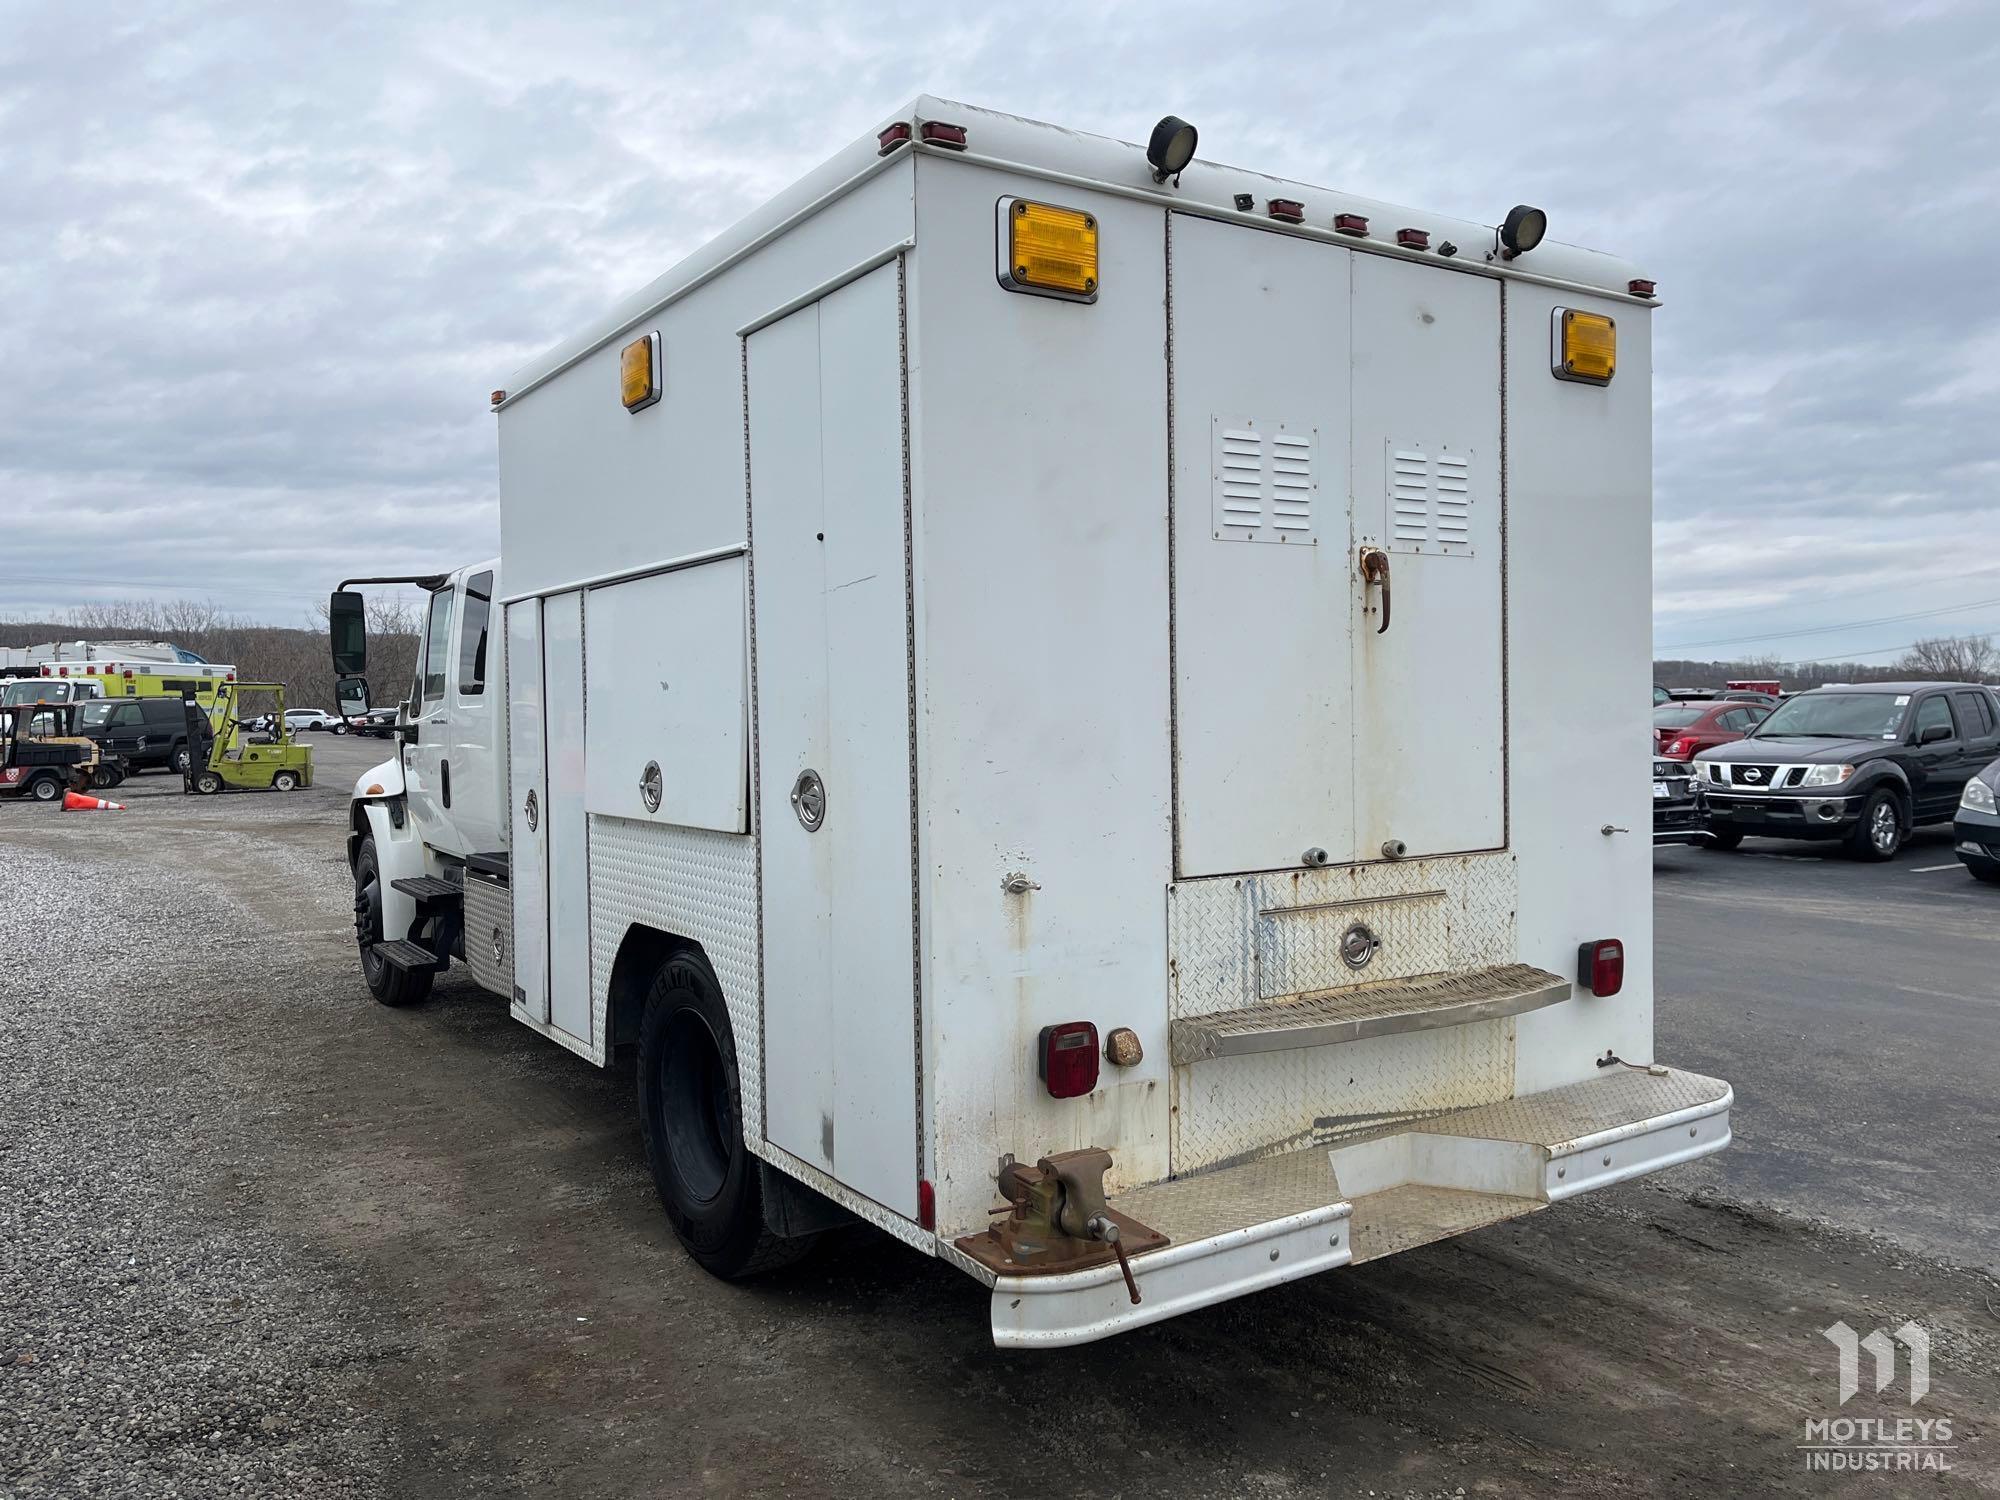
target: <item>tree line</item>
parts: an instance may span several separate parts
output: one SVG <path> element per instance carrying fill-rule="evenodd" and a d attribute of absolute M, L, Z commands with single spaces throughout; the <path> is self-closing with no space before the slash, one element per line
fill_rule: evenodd
<path fill-rule="evenodd" d="M 211 662 L 235 666 L 239 680 L 283 684 L 289 707 L 335 709 L 335 682 L 322 604 L 316 628 L 295 628 L 249 623 L 209 602 L 181 599 L 81 605 L 44 620 L 0 620 L 0 646 L 21 647 L 58 642 L 122 640 L 164 641 L 197 653 Z M 421 618 L 418 606 L 410 596 L 385 593 L 368 597 L 369 673 L 372 701 L 381 707 L 396 704 L 409 690 L 415 667 Z"/>
<path fill-rule="evenodd" d="M 1654 682 L 1669 688 L 1720 688 L 1729 680 L 1778 679 L 1789 692 L 1834 683 L 1909 680 L 1928 680 L 2000 683 L 2000 653 L 1990 635 L 1937 636 L 1916 642 L 1897 660 L 1889 665 L 1852 662 L 1789 662 L 1770 657 L 1722 661 L 1699 661 L 1684 659 L 1655 659 Z"/>

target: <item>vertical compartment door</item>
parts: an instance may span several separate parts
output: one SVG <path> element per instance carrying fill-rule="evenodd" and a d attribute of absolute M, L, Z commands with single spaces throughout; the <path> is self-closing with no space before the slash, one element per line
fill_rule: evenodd
<path fill-rule="evenodd" d="M 1500 417 L 1500 287 L 1492 280 L 1371 256 L 1356 256 L 1353 269 L 1352 378 L 1352 545 L 1384 547 L 1389 555 L 1391 607 L 1384 631 L 1379 589 L 1348 591 L 1353 608 L 1354 860 L 1383 859 L 1385 844 L 1400 845 L 1409 857 L 1500 848 L 1506 841 Z"/>
<path fill-rule="evenodd" d="M 508 704 L 508 778 L 514 991 L 513 1002 L 531 1021 L 545 1025 L 548 1019 L 548 931 L 546 825 L 544 814 L 547 799 L 544 676 L 541 634 L 541 600 L 531 599 L 506 606 L 506 673 Z"/>
<path fill-rule="evenodd" d="M 1350 251 L 1245 226 L 1171 217 L 1172 430 L 1174 439 L 1173 618 L 1178 877 L 1184 878 L 1299 866 L 1313 849 L 1341 862 L 1353 842 L 1350 693 L 1353 578 L 1347 513 Z"/>
<path fill-rule="evenodd" d="M 581 1042 L 593 1043 L 592 1002 L 589 968 L 589 929 L 585 776 L 585 685 L 582 593 L 574 590 L 546 598 L 542 616 L 547 755 L 544 830 L 547 849 L 549 1024 Z"/>
<path fill-rule="evenodd" d="M 911 841 L 909 641 L 905 575 L 900 320 L 897 267 L 890 264 L 749 336 L 748 346 L 757 704 L 758 824 L 761 847 L 766 1135 L 771 1142 L 891 1210 L 916 1217 L 917 1150 Z"/>

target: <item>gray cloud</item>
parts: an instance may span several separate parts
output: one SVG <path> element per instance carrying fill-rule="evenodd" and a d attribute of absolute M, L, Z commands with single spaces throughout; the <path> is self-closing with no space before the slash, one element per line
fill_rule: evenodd
<path fill-rule="evenodd" d="M 1635 258 L 1662 284 L 1656 325 L 1657 631 L 1661 646 L 1888 615 L 2000 594 L 1985 558 L 2000 538 L 2000 325 L 1984 260 L 2000 233 L 2000 10 L 1969 4 L 1699 7 L 1628 3 L 1585 12 L 1491 4 L 1426 15 L 1354 5 L 1102 9 L 950 18 L 919 4 L 801 10 L 529 5 L 8 7 L 0 31 L 0 613 L 25 614 L 125 593 L 192 593 L 267 619 L 295 620 L 344 568 L 427 568 L 495 548 L 494 437 L 483 397 L 522 363 L 725 227 L 912 94 L 931 91 L 1131 139 L 1168 108 L 1199 123 L 1205 157 L 1484 220 L 1520 200 L 1548 206 L 1557 236 Z M 1789 646 L 1802 656 L 1898 644 L 1922 624 L 1818 635 Z M 1939 622 L 2000 629 L 1997 608 Z"/>

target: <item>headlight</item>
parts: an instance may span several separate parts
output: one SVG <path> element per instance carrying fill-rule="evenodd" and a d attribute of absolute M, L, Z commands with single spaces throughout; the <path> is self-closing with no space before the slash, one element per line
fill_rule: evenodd
<path fill-rule="evenodd" d="M 1961 806 L 1967 809 L 1989 813 L 2000 812 L 2000 803 L 1997 803 L 1995 790 L 1982 781 L 1976 779 L 1967 783 L 1962 795 Z"/>
<path fill-rule="evenodd" d="M 1839 785 L 1851 778 L 1856 768 L 1851 765 L 1818 765 L 1808 767 L 1800 785 L 1811 787 Z"/>

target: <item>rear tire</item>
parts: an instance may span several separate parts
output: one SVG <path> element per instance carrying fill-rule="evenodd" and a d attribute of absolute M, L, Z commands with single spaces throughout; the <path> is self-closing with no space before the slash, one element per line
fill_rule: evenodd
<path fill-rule="evenodd" d="M 676 1236 L 693 1259 L 711 1274 L 731 1281 L 774 1270 L 798 1260 L 813 1247 L 814 1237 L 786 1238 L 771 1233 L 764 1223 L 760 1163 L 748 1153 L 743 1138 L 740 1082 L 731 1026 L 719 986 L 703 957 L 683 951 L 670 957 L 655 977 L 642 1022 L 638 1068 L 638 1102 L 648 1164 Z"/>
<path fill-rule="evenodd" d="M 1880 788 L 1873 793 L 1864 804 L 1860 818 L 1847 840 L 1848 850 L 1857 858 L 1872 862 L 1885 862 L 1894 858 L 1907 835 L 1908 827 L 1900 801 L 1894 793 L 1886 788 Z"/>
<path fill-rule="evenodd" d="M 400 1008 L 421 1002 L 431 993 L 434 971 L 412 971 L 395 968 L 373 951 L 383 939 L 382 912 L 382 882 L 375 842 L 372 837 L 363 839 L 355 862 L 355 929 L 363 976 L 373 997 L 383 1005 Z"/>
<path fill-rule="evenodd" d="M 29 796 L 38 801 L 45 802 L 56 801 L 64 789 L 59 778 L 45 775 L 30 783 Z"/>
<path fill-rule="evenodd" d="M 171 755 L 170 765 L 174 773 L 185 776 L 191 764 L 190 750 L 183 744 L 175 747 Z"/>
<path fill-rule="evenodd" d="M 1710 832 L 1708 836 L 1707 847 L 1726 852 L 1738 850 L 1745 836 L 1740 831 L 1728 830 L 1719 832 Z"/>
<path fill-rule="evenodd" d="M 297 775 L 289 771 L 279 771 L 273 774 L 271 785 L 273 790 L 284 792 L 288 792 L 296 789 L 299 783 Z"/>

